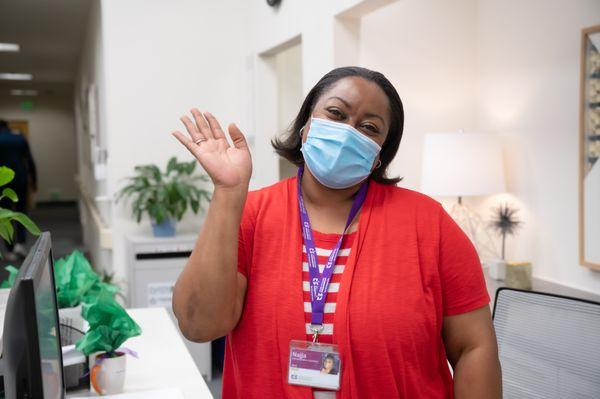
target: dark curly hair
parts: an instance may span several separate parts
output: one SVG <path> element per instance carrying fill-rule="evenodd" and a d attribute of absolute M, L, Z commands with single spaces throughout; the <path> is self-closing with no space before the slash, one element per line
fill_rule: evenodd
<path fill-rule="evenodd" d="M 387 168 L 397 153 L 403 133 L 404 117 L 403 104 L 396 90 L 389 80 L 381 73 L 360 67 L 353 66 L 351 67 L 343 67 L 334 69 L 321 78 L 306 96 L 298 114 L 288 130 L 280 137 L 273 139 L 271 143 L 277 153 L 297 166 L 304 165 L 304 160 L 301 152 L 302 140 L 299 131 L 308 121 L 319 98 L 332 86 L 341 79 L 348 77 L 359 77 L 376 84 L 381 88 L 388 98 L 390 110 L 390 125 L 387 137 L 382 146 L 380 154 L 381 166 L 373 170 L 370 177 L 377 182 L 385 184 L 395 184 L 402 179 L 398 177 L 387 177 Z"/>

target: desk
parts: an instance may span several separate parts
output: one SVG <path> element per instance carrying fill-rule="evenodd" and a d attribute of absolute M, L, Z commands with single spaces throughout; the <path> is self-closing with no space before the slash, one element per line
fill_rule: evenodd
<path fill-rule="evenodd" d="M 576 289 L 537 278 L 532 278 L 532 290 L 534 291 L 543 292 L 593 301 L 600 302 L 600 296 L 592 293 Z M 504 280 L 495 280 L 489 277 L 487 272 L 487 268 L 484 268 L 484 273 L 487 287 L 491 300 L 490 304 L 493 310 L 495 295 L 498 288 L 505 287 L 506 285 Z"/>
<path fill-rule="evenodd" d="M 195 399 L 212 399 L 213 397 L 167 312 L 164 308 L 141 308 L 137 309 L 128 309 L 128 313 L 142 327 L 142 335 L 132 338 L 125 342 L 124 346 L 133 350 L 139 354 L 139 360 L 128 355 L 125 385 L 125 392 L 129 393 L 168 388 L 177 388 L 182 391 L 184 398 Z M 90 391 L 67 395 L 67 398 L 90 396 Z"/>

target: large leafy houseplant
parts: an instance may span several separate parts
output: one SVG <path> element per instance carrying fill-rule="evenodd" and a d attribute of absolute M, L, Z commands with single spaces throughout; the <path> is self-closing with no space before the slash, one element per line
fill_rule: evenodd
<path fill-rule="evenodd" d="M 34 235 L 39 235 L 40 231 L 36 224 L 25 214 L 0 207 L 0 237 L 9 243 L 13 242 L 14 232 L 13 222 L 19 223 L 25 227 L 28 231 Z M 13 170 L 5 166 L 0 166 L 0 188 L 2 188 L 0 195 L 0 200 L 7 199 L 13 202 L 18 202 L 19 200 L 15 191 L 8 187 L 4 187 L 14 179 L 15 174 Z"/>
<path fill-rule="evenodd" d="M 185 162 L 180 162 L 173 156 L 169 161 L 165 171 L 161 171 L 158 166 L 152 164 L 135 166 L 135 175 L 127 178 L 127 183 L 117 194 L 117 201 L 123 198 L 131 200 L 131 206 L 132 214 L 139 224 L 143 215 L 148 214 L 154 226 L 181 220 L 188 209 L 192 210 L 195 215 L 203 208 L 203 201 L 210 202 L 210 192 L 198 186 L 200 182 L 205 182 L 209 180 L 207 176 L 195 173 L 197 161 Z M 174 227 L 171 234 L 158 234 L 155 228 L 155 235 L 174 235 Z"/>

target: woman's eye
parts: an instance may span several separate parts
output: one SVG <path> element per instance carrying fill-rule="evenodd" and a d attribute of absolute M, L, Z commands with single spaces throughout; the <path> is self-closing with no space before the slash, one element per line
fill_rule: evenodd
<path fill-rule="evenodd" d="M 372 125 L 368 124 L 370 125 L 363 125 L 364 128 L 374 133 L 378 133 L 378 130 L 376 126 Z"/>
<path fill-rule="evenodd" d="M 335 109 L 329 109 L 328 112 L 333 115 L 339 118 L 342 118 L 343 116 L 343 115 L 339 110 Z"/>

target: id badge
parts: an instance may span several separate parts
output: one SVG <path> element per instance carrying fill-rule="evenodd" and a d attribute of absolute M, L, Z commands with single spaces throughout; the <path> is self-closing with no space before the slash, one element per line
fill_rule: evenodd
<path fill-rule="evenodd" d="M 293 340 L 290 344 L 290 351 L 288 373 L 288 383 L 294 385 L 299 385 L 334 390 L 340 390 L 341 364 L 341 360 L 339 354 L 338 346 L 333 344 L 324 344 Z"/>

